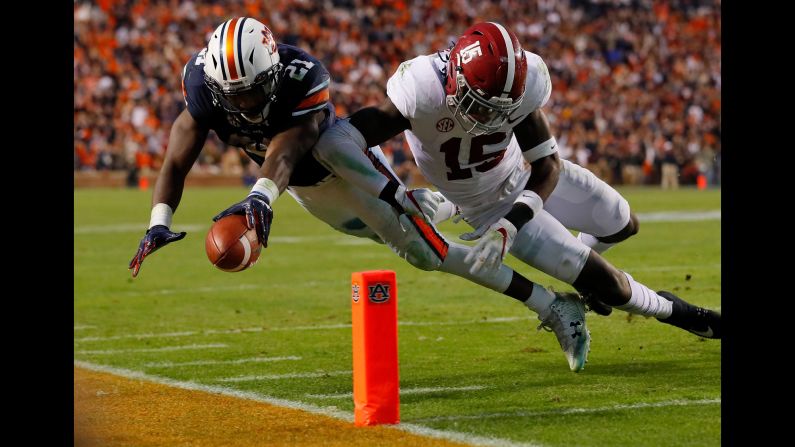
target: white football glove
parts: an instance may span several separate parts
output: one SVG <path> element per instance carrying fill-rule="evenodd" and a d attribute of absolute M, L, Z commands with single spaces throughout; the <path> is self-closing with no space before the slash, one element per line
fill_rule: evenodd
<path fill-rule="evenodd" d="M 480 240 L 470 251 L 464 259 L 465 263 L 471 263 L 470 269 L 470 273 L 475 275 L 481 272 L 485 268 L 487 271 L 496 269 L 502 262 L 505 256 L 509 252 L 517 232 L 516 228 L 511 222 L 503 217 L 496 222 L 488 226 L 484 225 L 473 232 L 462 234 L 460 238 L 466 241 Z"/>
<path fill-rule="evenodd" d="M 452 202 L 439 192 L 432 192 L 441 200 L 437 208 L 436 214 L 434 216 L 432 221 L 435 225 L 454 217 L 453 222 L 454 224 L 461 220 L 460 209 Z"/>
<path fill-rule="evenodd" d="M 447 199 L 440 194 L 424 188 L 408 190 L 403 186 L 399 186 L 395 195 L 397 201 L 403 208 L 407 214 L 419 216 L 430 222 L 436 223 L 435 219 L 439 211 L 440 204 Z"/>

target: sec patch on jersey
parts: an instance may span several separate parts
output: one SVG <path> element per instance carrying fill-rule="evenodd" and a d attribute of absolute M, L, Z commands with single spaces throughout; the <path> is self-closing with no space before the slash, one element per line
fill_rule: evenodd
<path fill-rule="evenodd" d="M 205 242 L 205 247 L 208 258 L 213 265 L 223 271 L 230 272 L 236 272 L 244 270 L 256 263 L 259 257 L 262 247 L 258 241 L 256 231 L 247 227 L 245 215 L 230 215 L 215 221 L 207 234 Z"/>

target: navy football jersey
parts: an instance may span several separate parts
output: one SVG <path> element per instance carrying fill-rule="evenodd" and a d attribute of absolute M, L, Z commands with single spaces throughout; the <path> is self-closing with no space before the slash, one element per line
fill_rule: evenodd
<path fill-rule="evenodd" d="M 280 75 L 281 79 L 266 120 L 256 124 L 248 122 L 234 114 L 226 112 L 220 105 L 214 103 L 211 92 L 204 82 L 204 58 L 206 48 L 195 54 L 183 69 L 183 93 L 189 113 L 201 126 L 215 131 L 219 138 L 226 143 L 244 149 L 247 155 L 257 163 L 262 166 L 270 139 L 277 134 L 292 127 L 306 114 L 321 110 L 326 115 L 318 127 L 321 133 L 335 121 L 335 109 L 329 98 L 330 75 L 320 61 L 299 48 L 284 44 L 277 44 L 280 60 L 284 67 Z M 298 163 L 290 179 L 289 186 L 307 186 L 315 184 L 329 175 L 329 171 L 319 164 L 310 151 Z"/>

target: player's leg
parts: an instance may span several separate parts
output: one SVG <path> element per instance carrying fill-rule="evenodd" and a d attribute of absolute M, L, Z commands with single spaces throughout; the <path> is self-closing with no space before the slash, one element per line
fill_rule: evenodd
<path fill-rule="evenodd" d="M 573 284 L 582 294 L 596 296 L 602 303 L 630 313 L 656 317 L 659 321 L 684 329 L 705 338 L 721 338 L 721 317 L 720 313 L 690 304 L 670 292 L 664 291 L 656 292 L 633 278 L 629 273 L 621 271 L 616 268 L 595 251 L 591 251 L 587 261 Z"/>
<path fill-rule="evenodd" d="M 617 269 L 594 250 L 586 246 L 576 238 L 558 221 L 547 212 L 543 210 L 520 229 L 511 248 L 511 254 L 532 266 L 560 280 L 572 284 L 580 293 L 596 295 L 604 304 L 632 313 L 655 317 L 662 321 L 701 335 L 712 332 L 710 338 L 720 338 L 720 314 L 693 306 L 666 293 L 656 293 L 644 285 L 636 281 L 628 274 Z"/>
<path fill-rule="evenodd" d="M 603 253 L 612 246 L 638 233 L 639 223 L 636 215 L 631 211 L 628 202 L 617 191 L 588 170 L 566 160 L 561 160 L 561 171 L 557 186 L 544 204 L 544 208 L 567 228 L 580 231 L 578 238 L 585 244 L 599 253 Z"/>
<path fill-rule="evenodd" d="M 342 233 L 358 237 L 369 238 L 379 243 L 383 243 L 379 236 L 348 208 L 344 206 L 337 206 L 337 204 L 344 204 L 348 197 L 345 189 L 340 187 L 343 181 L 335 177 L 331 176 L 325 180 L 315 185 L 306 187 L 296 187 L 292 186 L 287 188 L 288 193 L 306 210 L 315 217 Z"/>

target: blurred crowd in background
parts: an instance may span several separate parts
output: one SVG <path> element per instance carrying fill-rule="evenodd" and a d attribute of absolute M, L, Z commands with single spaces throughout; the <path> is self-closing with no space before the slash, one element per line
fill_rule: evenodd
<path fill-rule="evenodd" d="M 478 21 L 498 21 L 516 33 L 524 49 L 539 54 L 549 66 L 554 90 L 545 108 L 562 157 L 587 167 L 612 184 L 661 184 L 667 188 L 683 184 L 720 185 L 721 36 L 720 0 L 510 0 L 488 1 L 440 0 L 248 0 L 238 1 L 122 0 L 74 1 L 74 156 L 75 170 L 158 170 L 164 156 L 171 124 L 185 106 L 180 86 L 182 68 L 194 52 L 204 47 L 215 27 L 233 16 L 252 16 L 269 26 L 278 41 L 299 46 L 321 60 L 332 74 L 331 96 L 340 117 L 383 100 L 387 80 L 401 61 L 447 48 L 465 28 Z M 212 133 L 193 170 L 202 172 L 256 177 L 256 169 L 241 150 L 226 146 Z M 409 183 L 422 183 L 402 135 L 382 147 L 400 175 Z"/>

